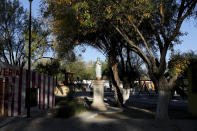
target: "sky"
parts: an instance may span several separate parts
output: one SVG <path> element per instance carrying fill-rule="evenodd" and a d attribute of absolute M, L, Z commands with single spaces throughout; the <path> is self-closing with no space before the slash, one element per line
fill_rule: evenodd
<path fill-rule="evenodd" d="M 186 32 L 187 32 L 187 35 L 181 37 L 182 43 L 183 44 L 177 45 L 175 47 L 175 51 L 180 50 L 178 51 L 185 52 L 192 50 L 197 52 L 197 22 L 196 20 L 196 24 L 194 20 L 185 20 L 181 28 L 181 31 Z M 90 47 L 86 47 L 86 51 L 82 55 L 83 60 L 87 61 L 96 61 L 98 56 L 103 62 L 105 60 L 105 56 L 96 49 Z M 33 0 L 32 5 L 32 14 L 34 17 L 38 17 L 40 15 L 39 10 L 39 5 L 41 2 L 41 0 Z M 29 0 L 19 0 L 26 9 L 29 10 Z M 169 51 L 167 58 L 168 60 L 169 54 L 170 52 Z M 79 50 L 78 52 L 80 53 Z"/>

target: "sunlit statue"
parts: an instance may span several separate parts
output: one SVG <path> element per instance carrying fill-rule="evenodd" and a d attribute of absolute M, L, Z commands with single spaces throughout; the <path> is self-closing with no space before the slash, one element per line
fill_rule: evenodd
<path fill-rule="evenodd" d="M 99 58 L 98 56 L 95 68 L 96 75 L 96 79 L 99 80 L 101 80 L 102 74 L 102 64 Z"/>
<path fill-rule="evenodd" d="M 93 101 L 91 105 L 91 108 L 96 110 L 100 110 L 102 111 L 107 110 L 107 107 L 105 106 L 104 99 L 104 80 L 101 80 L 102 76 L 102 64 L 99 58 L 98 57 L 95 65 L 96 80 L 93 80 Z"/>

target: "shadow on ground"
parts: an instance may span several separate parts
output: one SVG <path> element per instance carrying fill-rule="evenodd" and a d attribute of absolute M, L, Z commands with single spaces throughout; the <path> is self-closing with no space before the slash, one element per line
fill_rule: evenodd
<path fill-rule="evenodd" d="M 185 131 L 193 131 L 197 130 L 196 121 L 186 120 L 161 121 L 157 121 L 153 119 L 152 120 L 144 119 L 111 119 L 111 117 L 105 116 L 107 118 L 97 119 L 89 116 L 83 117 L 78 116 L 67 119 L 50 117 L 48 116 L 44 116 L 46 117 L 38 117 L 27 119 L 28 118 L 21 119 L 16 122 L 12 123 L 8 126 L 1 128 L 0 129 L 2 131 L 132 131 L 143 131 L 147 130 L 154 131 Z"/>
<path fill-rule="evenodd" d="M 154 113 L 156 108 L 155 104 L 144 103 L 140 102 L 132 102 L 126 103 L 126 107 L 121 113 L 120 111 L 114 112 L 106 111 L 108 112 L 96 112 L 89 109 L 88 112 L 85 112 L 73 117 L 68 118 L 62 117 L 61 118 L 54 115 L 58 108 L 54 109 L 51 109 L 47 111 L 41 111 L 41 113 L 32 117 L 28 119 L 26 118 L 22 118 L 12 122 L 8 125 L 6 125 L 0 128 L 0 131 L 144 131 L 148 130 L 153 131 L 196 131 L 197 129 L 197 119 L 191 116 L 187 111 L 187 107 L 179 107 L 171 105 L 169 107 L 169 115 L 171 120 L 162 121 L 158 121 L 154 119 Z M 92 101 L 89 99 L 85 98 L 84 101 L 86 105 L 90 106 Z M 105 101 L 109 105 L 113 105 L 111 102 Z"/>

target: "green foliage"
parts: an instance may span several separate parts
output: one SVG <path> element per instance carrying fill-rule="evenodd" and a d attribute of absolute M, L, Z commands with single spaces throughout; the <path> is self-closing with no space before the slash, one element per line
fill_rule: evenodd
<path fill-rule="evenodd" d="M 57 75 L 60 71 L 60 64 L 58 60 L 47 60 L 49 61 L 44 61 L 37 64 L 39 65 L 37 65 L 35 70 L 40 73 L 47 74 L 53 76 Z"/>
<path fill-rule="evenodd" d="M 176 52 L 178 53 L 171 54 L 170 61 L 169 59 L 168 66 L 168 70 L 169 68 L 168 72 L 170 76 L 174 76 L 178 74 L 182 74 L 184 76 L 188 73 L 185 73 L 189 70 L 188 69 L 190 66 L 191 65 L 196 61 L 197 61 L 197 54 L 194 53 L 196 52 L 191 51 L 190 52 L 184 53 Z"/>
<path fill-rule="evenodd" d="M 47 3 L 47 11 L 53 18 L 53 30 L 55 31 L 60 45 L 62 44 L 67 47 L 71 47 L 75 46 L 75 40 L 77 44 L 82 44 L 86 43 L 100 49 L 109 56 L 113 54 L 116 58 L 119 45 L 125 46 L 125 42 L 129 44 L 129 48 L 140 56 L 146 64 L 150 73 L 152 74 L 153 79 L 159 79 L 160 76 L 164 75 L 166 68 L 166 55 L 168 50 L 173 48 L 173 45 L 180 42 L 179 37 L 184 34 L 181 33 L 180 28 L 184 20 L 196 12 L 195 8 L 197 2 L 192 0 L 184 1 L 186 0 L 177 1 L 165 0 L 167 1 L 159 0 L 155 1 L 151 0 L 135 0 L 131 2 L 130 0 L 70 0 L 69 5 L 67 0 L 49 1 Z M 68 28 L 63 24 L 70 22 Z"/>
<path fill-rule="evenodd" d="M 154 9 L 153 4 L 150 0 L 144 0 L 139 2 L 138 0 L 131 2 L 128 0 L 120 1 L 114 0 L 116 1 L 107 0 L 109 1 L 99 0 L 93 0 L 95 1 L 89 0 L 83 0 L 75 1 L 77 0 L 72 0 L 70 5 L 67 1 L 62 1 L 56 0 L 58 1 L 46 1 L 48 7 L 45 13 L 46 14 L 50 14 L 52 15 L 54 19 L 51 23 L 52 26 L 55 34 L 58 36 L 58 40 L 66 40 L 62 38 L 64 37 L 69 38 L 79 39 L 76 37 L 81 35 L 83 36 L 91 32 L 95 32 L 101 28 L 102 23 L 110 22 L 110 20 L 114 24 L 119 24 L 124 25 L 129 23 L 125 21 L 125 17 L 130 19 L 134 19 L 136 16 L 136 22 L 139 23 L 143 22 L 138 20 L 137 19 L 149 18 Z M 135 16 L 130 16 L 133 15 Z"/>
<path fill-rule="evenodd" d="M 27 22 L 28 18 L 23 7 L 20 4 L 18 0 L 14 0 L 16 1 L 0 1 L 0 35 L 1 33 L 0 38 L 1 50 L 0 55 L 1 61 L 14 65 L 22 65 L 22 61 L 24 56 L 24 48 L 25 44 L 24 42 L 25 40 L 23 36 L 22 36 L 24 31 L 26 28 L 25 22 L 26 20 Z"/>
<path fill-rule="evenodd" d="M 1 43 L 0 52 L 0 60 L 9 64 L 18 66 L 23 67 L 24 67 L 27 62 L 28 53 L 28 49 L 29 41 L 28 43 L 29 35 L 28 29 L 29 25 L 29 19 L 25 9 L 23 8 L 18 0 L 11 1 L 3 0 L 4 1 L 0 1 L 0 35 L 0 45 Z M 42 27 L 45 25 L 40 20 L 33 18 L 32 19 L 32 57 L 32 62 L 33 62 L 37 59 L 41 58 L 45 52 L 49 49 L 50 45 L 49 47 L 47 39 L 49 32 L 46 28 Z"/>
<path fill-rule="evenodd" d="M 76 115 L 87 110 L 85 106 L 84 105 L 84 101 L 80 99 L 72 98 L 57 98 L 57 102 L 56 102 L 59 107 L 57 110 L 56 117 L 64 118 L 68 118 Z"/>
<path fill-rule="evenodd" d="M 104 51 L 109 57 L 113 57 L 110 62 L 110 64 L 116 63 L 117 55 L 117 50 L 119 45 L 125 46 L 125 42 L 128 44 L 130 49 L 136 53 L 142 58 L 146 65 L 151 78 L 156 86 L 160 89 L 165 91 L 159 83 L 161 82 L 169 86 L 164 87 L 170 89 L 175 78 L 169 80 L 169 84 L 165 79 L 164 74 L 166 70 L 166 55 L 168 50 L 173 48 L 174 44 L 180 43 L 179 38 L 183 34 L 180 30 L 183 21 L 193 15 L 196 15 L 197 9 L 196 11 L 197 0 L 132 0 L 134 1 L 126 0 L 72 0 L 68 5 L 67 0 L 58 0 L 56 1 L 50 0 L 47 4 L 49 11 L 50 11 L 51 7 L 56 7 L 50 12 L 55 24 L 53 29 L 57 29 L 57 35 L 60 44 L 66 43 L 64 46 L 73 47 L 76 40 L 78 44 L 87 43 Z M 72 26 L 74 22 L 76 30 L 69 30 L 70 28 L 65 27 L 60 23 L 65 23 L 64 18 L 68 16 L 65 12 L 71 11 L 73 23 L 68 24 Z M 165 110 L 167 113 L 167 107 L 163 111 L 165 112 L 160 112 L 160 103 L 156 114 L 156 118 L 161 119 L 166 119 Z M 62 1 L 58 4 L 56 4 L 57 1 Z M 58 25 L 57 20 L 61 21 Z"/>
<path fill-rule="evenodd" d="M 106 62 L 102 62 L 102 79 L 107 80 L 111 79 L 110 78 L 110 72 L 109 63 L 105 61 Z"/>
<path fill-rule="evenodd" d="M 91 62 L 78 61 L 80 60 L 72 62 L 67 62 L 61 65 L 60 67 L 60 71 L 58 75 L 58 79 L 60 80 L 64 80 L 64 76 L 65 72 L 75 72 L 75 74 L 73 76 L 74 80 L 80 80 L 78 81 L 85 80 L 92 80 L 96 79 L 95 68 L 95 62 L 89 61 Z M 108 63 L 106 62 L 102 62 L 102 69 L 103 79 L 107 79 L 109 75 L 108 68 Z"/>
<path fill-rule="evenodd" d="M 94 0 L 96 1 L 89 0 L 85 1 L 72 1 L 72 3 L 68 5 L 66 1 L 62 1 L 62 2 L 55 6 L 55 1 L 48 2 L 49 5 L 48 8 L 49 13 L 52 7 L 57 11 L 55 12 L 50 12 L 54 19 L 54 25 L 53 29 L 59 41 L 59 45 L 58 46 L 62 48 L 75 46 L 77 40 L 77 44 L 85 43 L 97 48 L 103 51 L 106 55 L 108 57 L 115 54 L 115 58 L 118 54 L 124 57 L 126 56 L 124 52 L 121 54 L 118 53 L 118 50 L 124 50 L 124 46 L 119 46 L 125 42 L 121 39 L 119 34 L 115 31 L 114 26 L 120 26 L 135 38 L 140 37 L 135 35 L 137 34 L 132 32 L 131 28 L 128 28 L 128 24 L 130 27 L 131 25 L 127 19 L 131 19 L 140 25 L 144 19 L 150 18 L 150 12 L 153 12 L 153 7 L 151 2 L 147 0 L 139 2 L 139 1 L 130 2 L 130 1 L 114 1 Z M 124 77 L 131 77 L 130 73 L 133 74 L 132 77 L 136 77 L 138 73 L 135 73 L 133 68 L 126 72 L 124 67 L 121 71 L 120 69 L 121 79 Z M 110 68 L 104 65 L 102 69 L 103 69 L 103 79 L 109 79 L 110 75 Z M 65 18 L 72 19 L 72 23 L 70 23 L 68 28 L 64 25 L 71 21 L 65 19 Z M 75 30 L 71 29 L 70 26 L 74 26 Z M 132 59 L 130 59 L 131 63 L 134 63 Z M 66 17 L 59 17 L 64 15 Z M 125 68 L 128 65 L 124 65 Z M 61 9 L 58 7 L 62 7 Z M 61 12 L 64 11 L 64 13 Z M 72 24 L 75 23 L 75 25 Z"/>
<path fill-rule="evenodd" d="M 51 49 L 51 50 L 53 49 L 51 43 L 48 39 L 49 39 L 50 32 L 49 28 L 45 27 L 46 25 L 42 21 L 38 19 L 32 18 L 32 23 L 31 40 L 31 60 L 32 58 L 33 62 L 39 60 L 37 59 L 41 59 L 45 53 Z M 28 53 L 29 37 L 29 32 L 28 27 L 24 32 L 23 34 L 25 38 L 25 49 L 26 57 Z M 29 24 L 27 23 L 26 23 L 27 25 Z M 28 22 L 30 21 L 25 21 Z"/>
<path fill-rule="evenodd" d="M 68 72 L 73 72 L 77 73 L 73 75 L 75 76 L 73 76 L 75 80 L 84 80 L 95 79 L 94 65 L 90 62 L 91 63 L 87 64 L 83 61 L 77 61 L 73 62 L 69 62 L 62 65 L 61 68 L 62 69 L 66 70 Z"/>

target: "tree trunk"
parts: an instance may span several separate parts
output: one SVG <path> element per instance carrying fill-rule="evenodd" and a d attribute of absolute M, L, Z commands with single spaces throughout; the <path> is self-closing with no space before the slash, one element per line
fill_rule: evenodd
<path fill-rule="evenodd" d="M 161 77 L 163 78 L 159 80 L 159 92 L 158 90 L 159 95 L 158 100 L 156 112 L 156 119 L 160 120 L 164 120 L 169 119 L 168 116 L 168 108 L 170 93 L 168 82 L 165 77 Z"/>
<path fill-rule="evenodd" d="M 114 85 L 113 87 L 114 91 L 114 95 L 115 105 L 119 106 L 120 108 L 121 106 L 121 104 L 118 98 L 118 94 L 117 89 Z"/>
<path fill-rule="evenodd" d="M 124 78 L 126 79 L 123 78 L 123 93 L 122 91 L 123 99 L 123 103 L 124 105 L 129 98 L 130 94 L 130 88 L 131 90 L 130 85 L 130 84 L 128 80 L 129 79 Z"/>
<path fill-rule="evenodd" d="M 157 106 L 156 115 L 156 119 L 162 120 L 169 119 L 168 116 L 168 106 L 170 94 L 170 91 L 164 90 L 160 90 L 159 92 L 159 96 Z"/>
<path fill-rule="evenodd" d="M 123 103 L 124 105 L 129 98 L 130 96 L 130 88 L 123 88 Z"/>
<path fill-rule="evenodd" d="M 111 66 L 111 67 L 113 75 L 113 83 L 115 88 L 115 92 L 114 96 L 118 106 L 121 106 L 119 107 L 123 106 L 123 102 L 122 89 L 120 86 L 120 79 L 119 78 L 117 65 L 119 64 L 115 63 Z"/>

